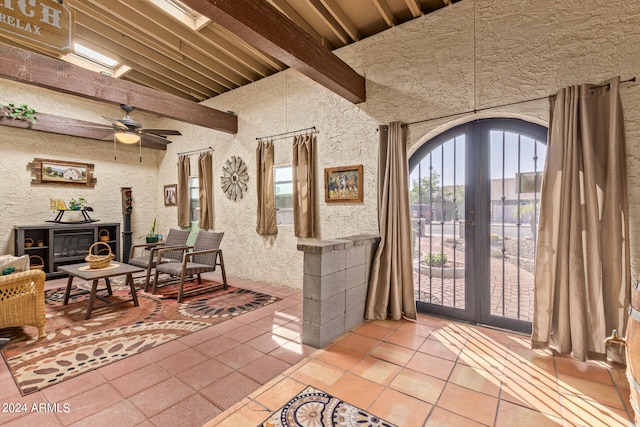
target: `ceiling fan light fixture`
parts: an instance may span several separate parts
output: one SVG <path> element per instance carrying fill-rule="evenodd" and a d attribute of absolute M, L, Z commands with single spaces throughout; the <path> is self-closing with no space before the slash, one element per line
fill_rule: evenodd
<path fill-rule="evenodd" d="M 125 144 L 134 144 L 139 143 L 141 139 L 140 135 L 134 133 L 128 132 L 118 132 L 114 134 L 114 138 L 119 142 Z"/>

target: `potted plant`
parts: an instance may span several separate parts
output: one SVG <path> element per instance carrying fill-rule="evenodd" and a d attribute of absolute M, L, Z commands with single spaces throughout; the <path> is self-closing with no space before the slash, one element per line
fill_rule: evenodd
<path fill-rule="evenodd" d="M 146 236 L 146 243 L 157 243 L 158 241 L 158 236 L 156 232 L 157 222 L 156 218 L 155 217 L 150 230 L 150 231 Z"/>
<path fill-rule="evenodd" d="M 79 197 L 78 199 L 72 198 L 69 202 L 69 209 L 74 210 L 80 210 L 85 208 L 86 206 L 86 199 L 83 197 Z"/>

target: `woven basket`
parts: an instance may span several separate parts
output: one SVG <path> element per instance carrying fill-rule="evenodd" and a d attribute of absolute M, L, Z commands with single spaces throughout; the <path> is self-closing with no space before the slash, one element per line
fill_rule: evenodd
<path fill-rule="evenodd" d="M 109 266 L 111 261 L 114 257 L 110 247 L 107 243 L 101 242 L 96 242 L 90 246 L 89 250 L 89 254 L 85 258 L 89 265 L 89 268 L 94 269 L 104 268 Z M 100 244 L 105 245 L 108 249 L 108 253 L 105 255 L 96 255 L 92 254 L 93 247 Z M 102 251 L 103 249 L 99 250 Z"/>
<path fill-rule="evenodd" d="M 25 247 L 29 248 L 33 246 L 34 242 L 33 239 L 29 238 L 26 238 L 24 243 Z"/>
<path fill-rule="evenodd" d="M 43 270 L 44 268 L 44 261 L 40 256 L 36 255 L 32 255 L 29 257 L 30 263 L 30 270 Z M 38 263 L 35 263 L 31 260 L 34 260 Z"/>
<path fill-rule="evenodd" d="M 105 242 L 110 240 L 110 235 L 108 230 L 106 229 L 101 229 L 99 232 L 99 240 Z"/>

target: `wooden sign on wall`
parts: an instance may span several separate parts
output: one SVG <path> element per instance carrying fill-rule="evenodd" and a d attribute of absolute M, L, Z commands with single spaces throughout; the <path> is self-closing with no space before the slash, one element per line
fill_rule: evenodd
<path fill-rule="evenodd" d="M 26 1 L 21 0 L 1 0 L 0 5 L 0 31 L 4 36 L 39 47 L 61 53 L 67 53 L 73 50 L 74 18 L 72 11 L 65 6 L 61 1 L 51 0 Z"/>

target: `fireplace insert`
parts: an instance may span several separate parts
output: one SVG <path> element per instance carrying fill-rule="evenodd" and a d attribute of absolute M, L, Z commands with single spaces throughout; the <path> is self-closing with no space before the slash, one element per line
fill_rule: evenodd
<path fill-rule="evenodd" d="M 77 259 L 83 259 L 88 253 L 90 247 L 94 242 L 93 230 L 80 230 L 76 231 L 70 230 L 66 230 L 61 232 L 54 232 L 53 244 L 54 246 L 54 261 L 59 261 Z"/>

